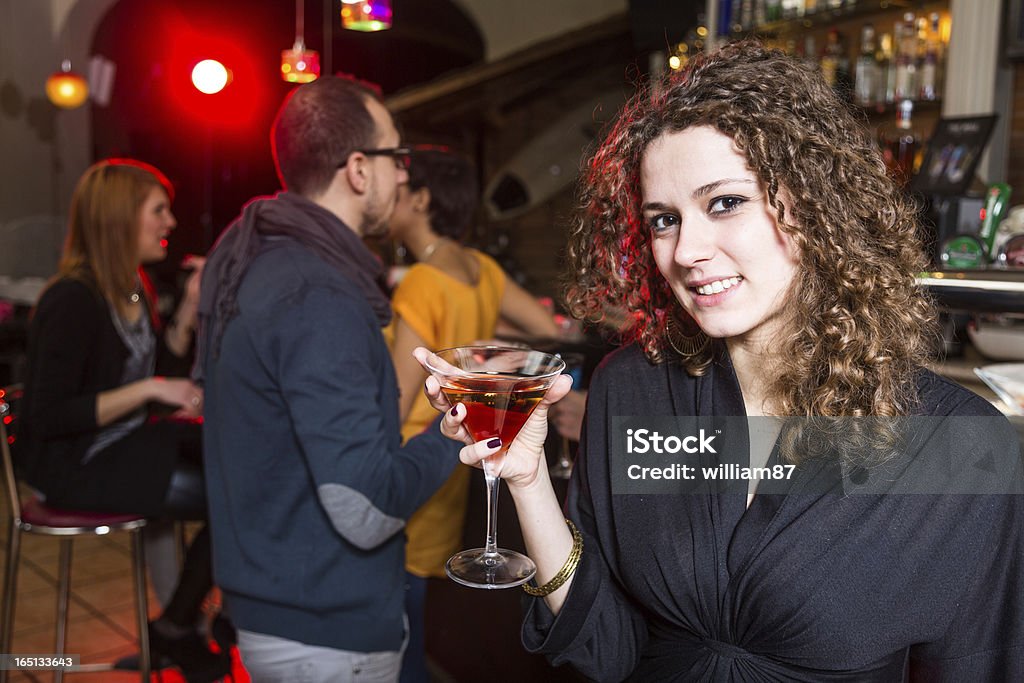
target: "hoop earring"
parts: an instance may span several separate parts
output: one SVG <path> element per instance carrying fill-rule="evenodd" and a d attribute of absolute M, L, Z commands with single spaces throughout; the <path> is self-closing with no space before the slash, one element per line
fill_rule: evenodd
<path fill-rule="evenodd" d="M 669 344 L 678 355 L 684 358 L 696 356 L 704 352 L 710 346 L 711 340 L 698 326 L 697 332 L 692 335 L 685 334 L 680 323 L 674 314 L 668 314 L 666 318 L 665 335 Z"/>

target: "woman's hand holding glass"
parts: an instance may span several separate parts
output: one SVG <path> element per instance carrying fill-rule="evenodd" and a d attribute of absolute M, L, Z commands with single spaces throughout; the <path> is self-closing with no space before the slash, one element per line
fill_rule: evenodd
<path fill-rule="evenodd" d="M 462 346 L 431 353 L 422 348 L 414 349 L 414 356 L 433 377 L 425 383 L 426 392 L 435 408 L 446 411 L 442 427 L 444 434 L 468 444 L 460 453 L 463 463 L 482 467 L 487 491 L 487 535 L 484 547 L 460 551 L 447 560 L 446 572 L 450 578 L 466 586 L 488 589 L 512 588 L 528 581 L 537 573 L 537 565 L 531 558 L 517 551 L 499 547 L 497 541 L 497 513 L 500 478 L 506 479 L 518 507 L 521 498 L 530 498 L 529 491 L 551 492 L 543 449 L 547 431 L 547 410 L 552 401 L 562 397 L 571 386 L 571 379 L 561 379 L 566 364 L 557 356 L 529 349 L 489 346 Z"/>
<path fill-rule="evenodd" d="M 572 378 L 567 375 L 559 375 L 523 426 L 506 453 L 498 475 L 512 488 L 529 488 L 542 480 L 547 480 L 544 446 L 548 431 L 548 408 L 564 397 L 572 389 Z M 456 413 L 452 414 L 452 406 L 441 390 L 440 384 L 435 377 L 428 375 L 424 387 L 425 393 L 434 408 L 445 413 L 441 426 L 442 433 L 449 438 L 467 444 L 460 453 L 461 462 L 482 469 L 482 461 L 500 450 L 502 445 L 489 446 L 490 440 L 476 442 L 463 423 L 467 413 L 465 406 L 459 405 Z M 413 351 L 416 358 L 426 370 L 428 360 L 433 354 L 422 346 Z"/>

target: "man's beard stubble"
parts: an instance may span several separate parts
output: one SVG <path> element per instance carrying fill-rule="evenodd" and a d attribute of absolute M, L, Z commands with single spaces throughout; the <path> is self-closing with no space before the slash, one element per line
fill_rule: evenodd
<path fill-rule="evenodd" d="M 381 206 L 378 192 L 375 187 L 368 198 L 365 210 L 361 218 L 359 233 L 362 237 L 378 237 L 387 235 L 389 231 L 389 221 L 394 208 L 394 200 L 389 207 Z"/>

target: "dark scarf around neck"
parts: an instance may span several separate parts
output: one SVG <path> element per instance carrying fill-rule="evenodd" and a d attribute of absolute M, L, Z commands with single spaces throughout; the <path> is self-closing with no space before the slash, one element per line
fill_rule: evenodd
<path fill-rule="evenodd" d="M 227 325 L 238 313 L 237 295 L 241 283 L 249 267 L 260 251 L 262 238 L 270 236 L 291 238 L 310 250 L 355 283 L 363 293 L 383 327 L 391 320 L 391 307 L 383 287 L 383 266 L 354 231 L 328 210 L 294 193 L 282 192 L 273 197 L 255 199 L 245 206 L 240 217 L 225 230 L 211 251 L 203 272 L 199 310 L 200 327 L 197 342 L 197 361 L 193 374 L 196 381 L 201 381 L 205 350 L 210 349 L 215 359 L 219 356 L 222 337 Z"/>

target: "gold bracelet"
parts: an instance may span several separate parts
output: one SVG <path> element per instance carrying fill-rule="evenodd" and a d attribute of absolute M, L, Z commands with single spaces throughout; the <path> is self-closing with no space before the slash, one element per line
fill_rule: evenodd
<path fill-rule="evenodd" d="M 575 572 L 582 554 L 583 546 L 583 537 L 571 520 L 565 519 L 572 534 L 573 540 L 573 545 L 567 560 L 555 576 L 543 586 L 535 587 L 525 583 L 522 587 L 527 594 L 536 597 L 543 597 L 559 589 Z"/>

